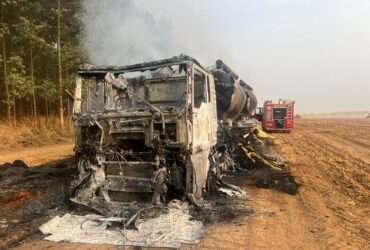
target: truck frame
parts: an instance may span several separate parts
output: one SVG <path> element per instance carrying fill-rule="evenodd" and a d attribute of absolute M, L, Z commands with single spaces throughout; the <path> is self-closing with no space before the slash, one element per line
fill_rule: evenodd
<path fill-rule="evenodd" d="M 101 203 L 127 203 L 140 201 L 158 204 L 165 201 L 167 193 L 180 193 L 196 200 L 200 198 L 205 187 L 210 166 L 209 156 L 217 142 L 217 119 L 215 85 L 214 77 L 194 59 L 186 56 L 182 56 L 158 61 L 122 67 L 105 67 L 85 66 L 79 70 L 76 86 L 73 118 L 76 136 L 75 151 L 78 163 L 79 177 L 75 184 L 73 201 L 99 209 Z"/>

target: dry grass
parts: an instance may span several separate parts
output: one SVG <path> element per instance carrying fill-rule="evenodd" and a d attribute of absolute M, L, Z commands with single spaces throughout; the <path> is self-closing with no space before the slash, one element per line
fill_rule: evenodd
<path fill-rule="evenodd" d="M 20 148 L 53 144 L 66 141 L 72 139 L 73 130 L 71 124 L 67 123 L 66 127 L 63 131 L 60 128 L 58 119 L 53 117 L 48 119 L 48 121 L 44 118 L 40 118 L 38 122 L 32 119 L 24 119 L 17 122 L 16 126 L 9 126 L 6 121 L 0 121 L 0 150 L 10 150 Z"/>

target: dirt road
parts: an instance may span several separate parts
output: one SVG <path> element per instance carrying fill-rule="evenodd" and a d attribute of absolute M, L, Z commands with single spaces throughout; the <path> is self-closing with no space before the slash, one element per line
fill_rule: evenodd
<path fill-rule="evenodd" d="M 289 136 L 283 135 L 279 136 L 282 154 L 288 158 L 293 172 L 299 179 L 302 185 L 298 198 L 309 216 L 315 237 L 315 241 L 321 248 L 340 249 L 369 249 L 370 241 L 370 120 L 331 120 L 299 120 L 297 130 Z"/>
<path fill-rule="evenodd" d="M 246 204 L 253 212 L 206 226 L 205 237 L 196 248 L 201 249 L 369 249 L 370 241 L 370 120 L 298 120 L 296 129 L 290 134 L 276 134 L 278 148 L 289 163 L 294 176 L 302 184 L 297 195 L 293 196 L 270 189 L 260 189 L 248 184 L 241 176 L 235 180 L 248 194 Z M 67 244 L 53 243 L 42 240 L 40 235 L 33 233 L 37 235 L 27 239 L 16 249 L 117 249 L 117 247 Z"/>
<path fill-rule="evenodd" d="M 66 142 L 54 145 L 41 146 L 36 148 L 29 148 L 15 149 L 11 151 L 0 151 L 0 165 L 8 162 L 12 162 L 20 159 L 24 161 L 28 166 L 34 166 L 47 163 L 47 162 L 52 161 L 63 159 L 73 156 L 73 145 L 71 140 Z"/>
<path fill-rule="evenodd" d="M 299 120 L 293 134 L 275 134 L 281 153 L 288 161 L 294 176 L 302 185 L 297 196 L 289 196 L 273 190 L 256 189 L 251 187 L 245 187 L 251 200 L 250 205 L 254 211 L 254 215 L 247 217 L 240 221 L 212 227 L 208 229 L 207 236 L 200 246 L 201 249 L 370 249 L 370 120 Z"/>

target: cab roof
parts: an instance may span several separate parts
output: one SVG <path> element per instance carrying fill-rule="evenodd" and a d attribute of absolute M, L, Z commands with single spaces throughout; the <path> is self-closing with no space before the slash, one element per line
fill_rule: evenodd
<path fill-rule="evenodd" d="M 192 63 L 196 64 L 206 71 L 207 71 L 197 60 L 189 56 L 185 55 L 181 55 L 170 58 L 159 60 L 124 66 L 98 66 L 86 64 L 80 67 L 77 73 L 82 76 L 85 75 L 89 76 L 90 75 L 104 75 L 109 72 L 116 74 L 122 74 L 128 72 L 137 71 L 141 71 L 143 72 L 149 70 L 155 70 L 162 67 L 180 64 Z"/>

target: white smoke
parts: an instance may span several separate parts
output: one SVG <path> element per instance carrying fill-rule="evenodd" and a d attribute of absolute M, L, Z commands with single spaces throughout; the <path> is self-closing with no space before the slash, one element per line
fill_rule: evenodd
<path fill-rule="evenodd" d="M 295 0 L 120 0 L 83 0 L 86 12 L 83 19 L 85 30 L 84 44 L 89 56 L 90 63 L 122 65 L 175 56 L 184 53 L 196 58 L 205 66 L 213 64 L 217 58 L 222 59 L 249 83 L 253 86 L 261 102 L 266 99 L 288 98 L 296 100 L 299 111 L 365 110 L 369 108 L 370 74 L 368 68 L 370 61 L 370 25 L 370 0 L 349 1 L 345 0 Z"/>
<path fill-rule="evenodd" d="M 207 64 L 211 64 L 218 58 L 230 58 L 230 53 L 222 30 L 217 30 L 217 24 L 222 18 L 218 17 L 211 11 L 215 1 L 173 0 L 150 1 L 146 0 L 84 0 L 85 15 L 83 19 L 85 30 L 84 44 L 91 63 L 96 64 L 124 65 L 175 56 L 184 53 L 199 59 Z"/>

